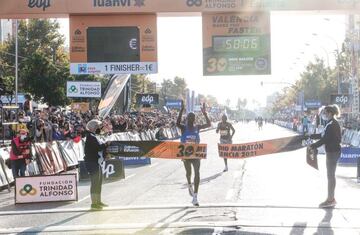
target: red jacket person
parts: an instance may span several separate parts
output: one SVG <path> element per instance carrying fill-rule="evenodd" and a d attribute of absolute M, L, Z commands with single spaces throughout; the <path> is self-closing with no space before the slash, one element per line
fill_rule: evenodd
<path fill-rule="evenodd" d="M 24 177 L 25 175 L 26 165 L 30 163 L 31 156 L 30 153 L 30 139 L 28 136 L 28 131 L 24 129 L 20 129 L 18 135 L 12 139 L 11 146 L 10 156 L 12 172 L 14 178 L 19 177 Z"/>

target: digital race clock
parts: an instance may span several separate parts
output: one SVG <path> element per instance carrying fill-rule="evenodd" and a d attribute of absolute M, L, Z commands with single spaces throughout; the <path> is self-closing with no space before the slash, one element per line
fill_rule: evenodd
<path fill-rule="evenodd" d="M 213 39 L 213 50 L 216 52 L 252 52 L 257 51 L 261 49 L 260 37 L 258 36 L 214 36 Z"/>

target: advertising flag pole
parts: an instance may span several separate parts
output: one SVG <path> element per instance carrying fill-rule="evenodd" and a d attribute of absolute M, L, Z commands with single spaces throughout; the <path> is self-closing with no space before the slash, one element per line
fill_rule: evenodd
<path fill-rule="evenodd" d="M 15 23 L 15 105 L 18 106 L 18 21 L 16 18 Z"/>

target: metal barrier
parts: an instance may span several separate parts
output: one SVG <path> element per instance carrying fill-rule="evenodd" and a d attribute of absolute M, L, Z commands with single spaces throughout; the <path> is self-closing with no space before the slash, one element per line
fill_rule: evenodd
<path fill-rule="evenodd" d="M 51 143 L 36 143 L 32 144 L 31 151 L 34 159 L 27 167 L 26 174 L 30 176 L 35 175 L 52 175 L 61 173 L 75 167 L 79 167 L 79 162 L 83 161 L 84 153 L 84 139 L 77 143 L 72 140 L 68 141 L 55 141 Z M 104 141 L 147 141 L 156 140 L 155 137 L 158 129 L 154 130 L 150 130 L 139 132 L 133 132 L 115 133 L 109 136 L 103 136 L 99 138 Z M 10 147 L 0 148 L 0 190 L 5 186 L 14 182 L 11 170 L 5 165 L 5 160 L 9 159 L 10 155 Z M 165 138 L 172 140 L 180 138 L 181 132 L 177 127 L 173 127 L 164 129 Z M 206 130 L 213 129 L 215 125 L 213 124 L 211 128 Z"/>

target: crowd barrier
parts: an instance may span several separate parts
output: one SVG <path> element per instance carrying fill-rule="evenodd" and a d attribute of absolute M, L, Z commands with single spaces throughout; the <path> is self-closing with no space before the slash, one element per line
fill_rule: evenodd
<path fill-rule="evenodd" d="M 54 141 L 51 143 L 36 143 L 32 144 L 31 149 L 33 160 L 27 167 L 26 174 L 30 176 L 39 175 L 53 175 L 61 173 L 71 169 L 79 167 L 79 163 L 83 161 L 84 153 L 84 139 L 77 142 L 71 140 L 67 141 Z M 156 140 L 156 135 L 158 129 L 152 130 L 138 132 L 133 131 L 131 132 L 115 133 L 108 136 L 102 136 L 99 138 L 103 141 L 149 141 Z M 12 184 L 14 181 L 11 170 L 5 165 L 5 161 L 10 158 L 10 147 L 0 148 L 0 190 L 9 184 Z M 172 140 L 180 138 L 181 132 L 176 126 L 171 128 L 165 128 L 163 132 L 165 139 Z M 210 130 L 215 128 L 215 124 L 213 123 L 211 128 L 206 130 Z"/>
<path fill-rule="evenodd" d="M 350 164 L 358 165 L 358 177 L 360 177 L 360 131 L 351 129 L 344 129 L 342 132 L 342 139 L 341 143 L 342 145 L 341 154 L 341 158 L 339 159 L 339 163 Z M 297 132 L 302 133 L 302 125 L 300 125 L 296 128 L 294 128 L 294 123 L 279 121 L 275 121 L 274 123 L 279 126 L 294 130 L 295 129 Z M 309 125 L 309 133 L 315 133 L 315 129 L 316 130 L 318 134 L 322 132 L 321 126 L 317 131 L 314 125 Z M 318 153 L 325 153 L 324 149 Z"/>
<path fill-rule="evenodd" d="M 83 161 L 84 153 L 84 139 L 76 143 L 73 139 L 68 141 L 55 141 L 51 143 L 36 143 L 32 144 L 31 149 L 33 157 L 33 161 L 27 166 L 26 174 L 30 176 L 37 175 L 54 175 L 79 166 L 79 162 Z M 136 132 L 132 132 L 116 133 L 109 136 L 103 136 L 99 138 L 104 141 L 147 141 L 156 140 L 155 136 L 158 130 L 148 130 L 150 131 Z M 11 170 L 5 165 L 5 161 L 10 158 L 10 147 L 0 148 L 0 189 L 14 182 Z M 177 127 L 164 129 L 164 137 L 167 139 L 178 139 L 180 136 L 180 131 Z"/>

